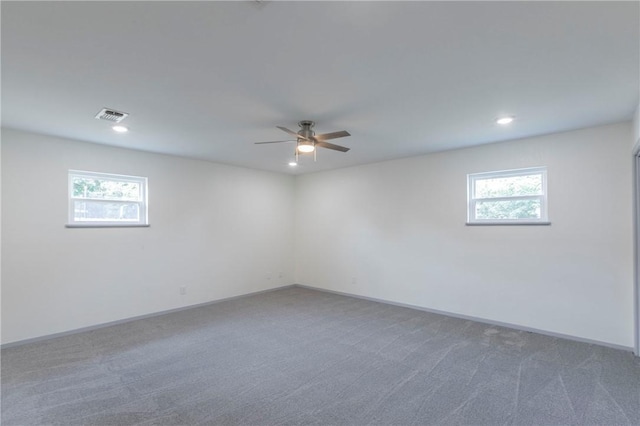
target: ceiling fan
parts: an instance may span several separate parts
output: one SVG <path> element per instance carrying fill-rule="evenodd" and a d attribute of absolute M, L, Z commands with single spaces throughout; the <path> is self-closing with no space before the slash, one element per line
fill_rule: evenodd
<path fill-rule="evenodd" d="M 287 128 L 280 126 L 275 126 L 279 129 L 295 137 L 295 140 L 285 140 L 261 142 L 257 142 L 254 144 L 268 144 L 273 143 L 296 142 L 295 156 L 297 162 L 299 153 L 314 153 L 314 162 L 316 157 L 316 147 L 320 147 L 343 152 L 347 152 L 351 149 L 349 148 L 327 142 L 325 141 L 345 137 L 351 135 L 346 130 L 316 135 L 313 129 L 315 122 L 308 120 L 303 120 L 298 123 L 300 129 L 297 133 Z"/>

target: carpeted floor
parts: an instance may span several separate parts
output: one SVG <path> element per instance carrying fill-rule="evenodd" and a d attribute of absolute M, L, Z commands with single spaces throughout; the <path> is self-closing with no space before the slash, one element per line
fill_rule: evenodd
<path fill-rule="evenodd" d="M 629 352 L 507 329 L 384 304 L 294 287 L 78 334 L 2 350 L 2 425 L 76 424 L 93 425 L 171 424 L 176 425 L 214 424 L 219 425 L 369 424 L 570 425 L 640 425 L 640 361 Z"/>

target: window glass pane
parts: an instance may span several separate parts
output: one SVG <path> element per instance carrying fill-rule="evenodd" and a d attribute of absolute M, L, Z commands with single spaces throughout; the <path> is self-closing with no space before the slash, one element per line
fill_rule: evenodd
<path fill-rule="evenodd" d="M 541 219 L 541 199 L 527 199 L 525 200 L 513 200 L 491 201 L 480 201 L 476 202 L 475 218 L 483 220 L 498 219 Z"/>
<path fill-rule="evenodd" d="M 78 201 L 74 201 L 74 220 L 79 222 L 86 221 L 107 221 L 130 222 L 136 222 L 140 221 L 140 212 L 139 205 L 135 203 Z"/>
<path fill-rule="evenodd" d="M 74 176 L 72 181 L 73 183 L 73 197 L 92 199 L 109 199 L 133 201 L 137 201 L 141 199 L 140 183 L 135 182 L 108 180 L 85 177 L 78 176 Z"/>
<path fill-rule="evenodd" d="M 485 198 L 530 195 L 542 195 L 542 174 L 532 174 L 526 175 L 505 177 L 481 179 L 475 179 L 475 191 L 474 198 Z"/>

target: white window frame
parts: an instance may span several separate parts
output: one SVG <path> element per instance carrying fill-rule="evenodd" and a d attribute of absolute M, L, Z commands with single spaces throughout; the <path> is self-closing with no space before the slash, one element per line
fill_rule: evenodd
<path fill-rule="evenodd" d="M 68 170 L 68 222 L 65 227 L 144 227 L 149 226 L 148 217 L 148 181 L 146 177 L 124 175 L 107 173 L 73 170 Z M 73 177 L 87 178 L 101 180 L 109 180 L 123 182 L 130 182 L 140 184 L 140 196 L 139 200 L 104 199 L 91 199 L 73 196 Z M 137 204 L 139 209 L 139 220 L 134 222 L 110 221 L 99 220 L 91 221 L 90 220 L 76 221 L 74 211 L 76 201 L 84 201 L 127 204 Z"/>
<path fill-rule="evenodd" d="M 477 173 L 467 175 L 467 225 L 549 225 L 548 212 L 547 171 L 546 167 L 533 167 L 527 168 Z M 542 194 L 538 195 L 524 195 L 501 197 L 479 198 L 474 198 L 476 181 L 481 180 L 495 178 L 504 178 L 531 175 L 540 174 L 542 179 Z M 540 218 L 536 219 L 527 218 L 525 219 L 479 219 L 475 217 L 477 202 L 486 201 L 519 200 L 529 200 L 536 199 L 540 200 Z"/>

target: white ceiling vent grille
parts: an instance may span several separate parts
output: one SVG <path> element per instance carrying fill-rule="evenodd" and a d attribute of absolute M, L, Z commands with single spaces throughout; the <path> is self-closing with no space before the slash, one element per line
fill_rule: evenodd
<path fill-rule="evenodd" d="M 105 120 L 113 122 L 118 123 L 125 119 L 129 114 L 124 112 L 117 111 L 113 109 L 104 108 L 98 112 L 98 113 L 95 117 L 96 119 Z"/>

